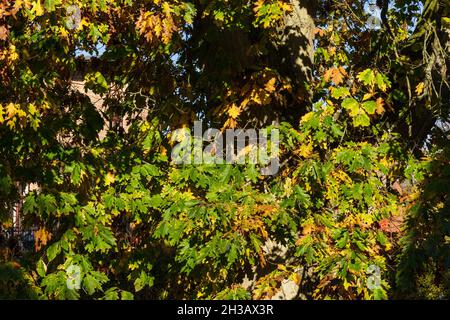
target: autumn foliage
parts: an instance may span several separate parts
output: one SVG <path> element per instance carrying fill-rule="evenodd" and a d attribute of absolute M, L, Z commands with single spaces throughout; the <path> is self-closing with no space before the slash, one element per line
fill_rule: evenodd
<path fill-rule="evenodd" d="M 378 27 L 368 26 L 368 1 L 207 0 L 0 0 L 0 265 L 0 298 L 83 299 L 271 299 L 286 280 L 297 285 L 299 299 L 333 299 L 450 298 L 450 168 L 448 134 L 449 114 L 449 8 L 445 0 L 385 1 Z M 171 162 L 172 134 L 178 127 L 191 129 L 196 120 L 202 120 L 206 129 L 264 128 L 280 130 L 280 171 L 274 176 L 261 175 L 260 166 L 252 164 L 176 165 Z M 17 249 L 8 235 L 17 222 L 10 217 L 20 204 L 20 229 L 34 231 L 33 249 Z M 67 287 L 68 271 L 74 264 L 80 268 L 80 289 Z M 10 276 L 25 284 L 4 293 L 2 282 Z"/>

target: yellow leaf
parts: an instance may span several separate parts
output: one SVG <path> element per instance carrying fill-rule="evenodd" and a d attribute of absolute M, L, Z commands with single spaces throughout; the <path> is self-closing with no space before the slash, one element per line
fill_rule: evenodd
<path fill-rule="evenodd" d="M 225 129 L 229 128 L 232 129 L 236 128 L 238 124 L 237 123 L 235 119 L 231 118 L 229 118 L 225 123 L 222 129 L 222 130 Z"/>
<path fill-rule="evenodd" d="M 106 176 L 105 177 L 105 185 L 107 186 L 113 183 L 114 183 L 115 179 L 115 175 L 111 172 L 108 172 Z"/>
<path fill-rule="evenodd" d="M 416 87 L 415 91 L 418 96 L 419 96 L 423 93 L 424 87 L 425 86 L 424 82 L 420 82 Z"/>
<path fill-rule="evenodd" d="M 34 235 L 35 241 L 35 250 L 38 251 L 44 246 L 46 246 L 47 242 L 52 239 L 51 238 L 52 234 L 45 229 L 45 227 L 43 227 L 36 231 Z"/>
<path fill-rule="evenodd" d="M 18 109 L 17 112 L 17 116 L 20 118 L 26 117 L 26 112 L 24 110 L 20 109 Z"/>
<path fill-rule="evenodd" d="M 36 17 L 42 16 L 44 13 L 44 11 L 41 5 L 41 1 L 40 0 L 36 0 L 38 1 L 33 2 L 33 6 L 32 7 L 31 12 L 35 14 Z"/>
<path fill-rule="evenodd" d="M 241 106 L 242 109 L 245 109 L 248 104 L 250 101 L 250 100 L 247 96 L 242 102 L 240 106 Z"/>
<path fill-rule="evenodd" d="M 12 119 L 7 122 L 8 127 L 9 126 L 11 130 L 15 128 L 15 122 L 16 118 L 14 118 Z"/>
<path fill-rule="evenodd" d="M 293 273 L 290 278 L 292 281 L 298 285 L 300 284 L 301 280 L 301 276 L 297 273 Z"/>
<path fill-rule="evenodd" d="M 137 262 L 132 262 L 134 263 L 130 263 L 128 266 L 128 267 L 130 270 L 134 270 L 138 268 L 139 266 Z"/>
<path fill-rule="evenodd" d="M 271 79 L 267 82 L 265 86 L 265 90 L 269 92 L 270 93 L 274 92 L 276 88 L 275 89 L 276 78 L 273 78 Z"/>
<path fill-rule="evenodd" d="M 347 289 L 352 285 L 344 279 L 344 286 L 345 290 L 349 290 Z"/>
<path fill-rule="evenodd" d="M 286 12 L 291 12 L 293 10 L 292 5 L 284 2 L 278 2 L 278 4 L 281 10 L 285 11 Z"/>
<path fill-rule="evenodd" d="M 15 117 L 13 116 L 16 114 L 17 110 L 14 104 L 13 103 L 9 103 L 6 107 L 6 113 L 7 113 L 9 118 Z"/>
<path fill-rule="evenodd" d="M 376 111 L 377 114 L 381 114 L 385 112 L 384 104 L 384 100 L 381 97 L 376 100 L 376 102 L 377 106 Z"/>
<path fill-rule="evenodd" d="M 314 112 L 310 112 L 306 114 L 302 117 L 300 122 L 303 123 L 307 122 L 312 119 L 315 113 Z"/>
<path fill-rule="evenodd" d="M 68 38 L 68 34 L 65 28 L 61 27 L 60 26 L 59 31 L 61 38 L 67 39 Z"/>
<path fill-rule="evenodd" d="M 277 268 L 282 271 L 286 271 L 287 270 L 286 266 L 282 265 L 283 264 L 278 264 Z"/>
<path fill-rule="evenodd" d="M 309 183 L 307 181 L 305 184 L 305 191 L 309 192 L 309 191 L 313 190 L 312 189 Z"/>
<path fill-rule="evenodd" d="M 303 227 L 303 231 L 302 234 L 304 235 L 308 235 L 312 233 L 315 229 L 313 224 L 308 224 Z"/>
<path fill-rule="evenodd" d="M 310 158 L 312 156 L 313 152 L 313 145 L 311 141 L 310 143 L 301 145 L 299 149 L 299 153 L 302 157 L 306 158 Z"/>
<path fill-rule="evenodd" d="M 8 58 L 10 62 L 13 62 L 19 59 L 19 56 L 16 50 L 16 47 L 14 45 L 10 45 L 8 50 L 9 56 Z"/>
<path fill-rule="evenodd" d="M 34 115 L 36 112 L 36 108 L 34 104 L 30 103 L 28 106 L 28 110 L 31 115 Z"/>
<path fill-rule="evenodd" d="M 167 2 L 164 2 L 162 6 L 163 8 L 163 12 L 167 15 L 168 15 L 173 12 L 173 10 Z"/>
<path fill-rule="evenodd" d="M 236 119 L 237 119 L 241 112 L 241 111 L 234 103 L 231 108 L 228 110 L 228 114 L 231 118 Z"/>
<path fill-rule="evenodd" d="M 374 95 L 374 93 L 366 93 L 364 96 L 362 101 L 365 101 L 373 97 Z"/>

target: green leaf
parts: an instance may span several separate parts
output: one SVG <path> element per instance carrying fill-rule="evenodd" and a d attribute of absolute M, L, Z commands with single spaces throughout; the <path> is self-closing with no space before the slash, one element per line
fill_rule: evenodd
<path fill-rule="evenodd" d="M 184 19 L 188 24 L 192 24 L 195 16 L 197 14 L 197 10 L 194 4 L 190 3 L 191 2 L 186 2 L 184 5 L 185 8 Z"/>
<path fill-rule="evenodd" d="M 347 98 L 341 103 L 342 107 L 349 111 L 351 117 L 353 117 L 359 114 L 359 105 L 358 101 L 353 98 Z"/>
<path fill-rule="evenodd" d="M 25 199 L 23 206 L 23 210 L 24 214 L 28 214 L 32 213 L 37 209 L 37 205 L 35 199 L 35 195 L 33 194 L 29 194 Z"/>
<path fill-rule="evenodd" d="M 42 259 L 40 259 L 37 264 L 37 268 L 36 270 L 38 274 L 40 277 L 44 277 L 47 271 L 47 267 L 45 263 L 44 263 Z"/>
<path fill-rule="evenodd" d="M 109 279 L 103 273 L 95 271 L 90 272 L 90 273 L 85 275 L 83 279 L 83 287 L 87 292 L 90 295 L 94 294 L 97 291 L 102 289 L 102 284 L 106 283 Z"/>
<path fill-rule="evenodd" d="M 387 246 L 385 245 L 389 244 L 389 240 L 388 239 L 384 233 L 380 231 L 378 231 L 377 234 L 377 239 L 379 243 L 383 246 Z"/>
<path fill-rule="evenodd" d="M 376 81 L 378 88 L 384 92 L 386 92 L 386 91 L 389 87 L 390 89 L 391 83 L 388 78 L 384 75 L 380 73 L 377 73 L 376 77 Z"/>
<path fill-rule="evenodd" d="M 121 300 L 134 300 L 134 295 L 130 292 L 122 290 L 121 293 Z"/>
<path fill-rule="evenodd" d="M 105 292 L 105 294 L 103 298 L 105 300 L 119 300 L 119 294 L 117 288 L 114 287 L 109 289 Z"/>
<path fill-rule="evenodd" d="M 375 81 L 375 75 L 374 71 L 370 69 L 366 69 L 358 74 L 357 78 L 366 85 L 369 86 L 370 86 L 374 85 Z"/>
<path fill-rule="evenodd" d="M 309 208 L 309 207 L 311 204 L 311 200 L 309 194 L 302 188 L 298 185 L 296 185 L 294 189 L 295 190 L 295 194 L 299 204 L 305 208 Z"/>
<path fill-rule="evenodd" d="M 340 239 L 336 244 L 336 245 L 339 249 L 343 249 L 346 246 L 349 239 L 349 233 L 346 231 L 345 231 Z"/>
<path fill-rule="evenodd" d="M 375 112 L 377 108 L 377 103 L 374 101 L 367 101 L 362 104 L 363 109 L 368 113 L 368 114 L 373 115 Z"/>
<path fill-rule="evenodd" d="M 11 190 L 12 182 L 11 178 L 8 176 L 4 177 L 1 177 L 0 180 L 0 194 L 4 194 L 5 195 L 9 194 Z M 1 110 L 1 106 L 0 108 Z"/>
<path fill-rule="evenodd" d="M 134 283 L 135 291 L 137 292 L 143 289 L 145 286 L 152 287 L 154 282 L 154 277 L 149 276 L 143 271 L 141 271 L 139 278 L 136 279 Z"/>
<path fill-rule="evenodd" d="M 362 127 L 366 127 L 370 126 L 370 119 L 366 113 L 361 113 L 359 114 L 353 118 L 353 123 L 355 127 L 361 126 Z"/>
<path fill-rule="evenodd" d="M 71 182 L 76 186 L 78 186 L 81 184 L 82 180 L 85 175 L 84 164 L 77 162 L 73 162 L 70 166 L 66 166 L 65 171 L 66 173 L 70 173 Z"/>
<path fill-rule="evenodd" d="M 44 5 L 45 9 L 49 12 L 51 12 L 55 11 L 57 5 L 59 5 L 63 2 L 60 0 L 46 0 L 44 1 Z"/>
<path fill-rule="evenodd" d="M 47 257 L 49 262 L 50 262 L 55 259 L 57 255 L 61 252 L 61 246 L 59 242 L 56 242 L 47 248 Z"/>
<path fill-rule="evenodd" d="M 332 88 L 331 93 L 331 94 L 333 98 L 338 99 L 345 97 L 350 96 L 350 92 L 348 88 L 344 87 L 339 87 L 341 88 Z"/>

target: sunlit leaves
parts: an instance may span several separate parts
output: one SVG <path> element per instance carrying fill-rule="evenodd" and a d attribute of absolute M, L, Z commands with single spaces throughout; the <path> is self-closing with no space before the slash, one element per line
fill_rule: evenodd
<path fill-rule="evenodd" d="M 350 93 L 349 89 L 345 87 L 335 88 L 333 87 L 331 91 L 332 93 L 332 97 L 336 99 L 344 98 L 350 95 Z"/>
<path fill-rule="evenodd" d="M 231 108 L 228 110 L 228 114 L 231 118 L 236 119 L 237 119 L 241 112 L 241 111 L 234 103 Z"/>
<path fill-rule="evenodd" d="M 55 11 L 56 7 L 62 4 L 62 0 L 44 0 L 44 8 L 50 12 Z"/>
<path fill-rule="evenodd" d="M 7 27 L 6 27 L 2 25 L 0 25 L 0 40 L 6 40 L 8 36 L 9 31 L 8 31 Z"/>
<path fill-rule="evenodd" d="M 351 117 L 356 117 L 359 113 L 359 103 L 353 98 L 346 98 L 342 103 L 342 107 L 348 110 Z"/>
<path fill-rule="evenodd" d="M 367 69 L 359 73 L 357 78 L 365 85 L 368 86 L 373 86 L 375 83 L 375 75 L 374 71 L 370 69 Z"/>
<path fill-rule="evenodd" d="M 38 17 L 43 15 L 44 13 L 44 9 L 41 3 L 41 0 L 37 0 L 32 2 L 32 7 L 31 12 L 34 16 Z"/>
<path fill-rule="evenodd" d="M 357 78 L 360 81 L 366 86 L 373 88 L 376 85 L 382 92 L 386 92 L 388 88 L 390 88 L 391 84 L 390 80 L 383 74 L 378 72 L 371 69 L 366 69 L 358 74 Z"/>
<path fill-rule="evenodd" d="M 149 12 L 143 12 L 137 21 L 136 26 L 140 34 L 142 34 L 149 43 L 153 44 L 157 44 L 158 41 L 163 43 L 167 45 L 171 41 L 173 33 L 175 33 L 178 29 L 175 21 L 174 10 L 167 2 L 163 2 L 163 11 L 159 13 Z M 192 21 L 192 17 L 194 13 L 192 6 L 188 6 L 188 13 L 184 17 L 188 19 L 188 23 Z"/>
<path fill-rule="evenodd" d="M 337 67 L 339 68 L 333 67 L 326 71 L 323 77 L 324 81 L 329 82 L 331 79 L 336 86 L 340 85 L 344 81 L 344 77 L 347 76 L 347 73 L 343 67 Z"/>
<path fill-rule="evenodd" d="M 420 96 L 421 95 L 423 91 L 425 86 L 424 82 L 421 82 L 416 86 L 415 91 L 418 96 Z"/>
<path fill-rule="evenodd" d="M 283 0 L 259 0 L 254 3 L 253 11 L 255 12 L 256 16 L 255 24 L 261 24 L 264 28 L 268 28 L 273 25 L 279 20 L 283 17 L 283 15 L 292 11 L 291 5 Z"/>
<path fill-rule="evenodd" d="M 93 92 L 98 93 L 106 93 L 109 87 L 107 82 L 103 75 L 99 72 L 98 71 L 94 73 L 90 73 L 85 76 L 85 84 L 86 88 L 93 90 Z"/>
<path fill-rule="evenodd" d="M 25 196 L 22 213 L 28 222 L 37 224 L 35 256 L 31 257 L 30 269 L 45 298 L 71 299 L 188 298 L 271 298 L 287 278 L 299 284 L 302 267 L 308 289 L 302 289 L 307 298 L 357 299 L 385 298 L 390 286 L 386 281 L 398 245 L 388 221 L 417 200 L 418 188 L 407 195 L 400 194 L 396 179 L 413 184 L 427 176 L 428 160 L 418 160 L 408 154 L 409 138 L 396 135 L 397 126 L 409 127 L 399 110 L 409 105 L 408 99 L 422 100 L 432 88 L 421 72 L 407 70 L 410 83 L 406 84 L 402 63 L 411 63 L 411 58 L 399 49 L 397 58 L 392 46 L 409 38 L 409 26 L 392 28 L 399 38 L 387 44 L 382 35 L 362 29 L 355 13 L 336 3 L 332 15 L 317 7 L 315 39 L 301 39 L 313 42 L 316 53 L 314 66 L 304 66 L 311 77 L 303 87 L 295 83 L 305 80 L 289 77 L 289 54 L 304 53 L 303 46 L 279 50 L 284 20 L 293 14 L 290 2 L 277 0 L 188 2 L 182 1 L 71 1 L 80 11 L 79 26 L 70 27 L 65 0 L 36 0 L 0 4 L 0 125 L 2 158 L 0 184 L 0 200 L 5 208 L 19 200 L 19 184 L 33 184 L 35 189 Z M 281 130 L 280 173 L 275 176 L 261 176 L 261 165 L 174 165 L 170 160 L 172 132 L 179 127 L 188 128 L 199 118 L 218 129 L 260 127 L 260 122 L 274 122 Z M 254 282 L 253 293 L 235 283 L 245 271 L 264 266 L 268 273 Z M 67 289 L 67 270 L 73 264 L 81 267 L 81 289 Z M 368 290 L 369 266 L 380 266 L 383 280 L 379 289 Z M 288 250 L 274 262 L 268 250 L 272 242 L 284 244 Z M 239 155 L 247 155 L 252 148 L 246 146 Z M 83 81 L 79 89 L 72 80 Z"/>

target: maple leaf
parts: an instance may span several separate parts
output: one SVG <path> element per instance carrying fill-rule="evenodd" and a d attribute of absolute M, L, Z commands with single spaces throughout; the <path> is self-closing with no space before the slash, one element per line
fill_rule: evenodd
<path fill-rule="evenodd" d="M 240 114 L 241 114 L 241 111 L 234 103 L 231 108 L 228 110 L 228 114 L 231 118 L 236 119 L 237 119 Z"/>
<path fill-rule="evenodd" d="M 373 97 L 374 95 L 374 93 L 366 93 L 364 96 L 362 101 L 365 101 Z"/>
<path fill-rule="evenodd" d="M 33 3 L 33 8 L 32 6 L 31 12 L 34 13 L 36 17 L 42 16 L 44 13 L 44 9 L 42 7 L 41 2 L 42 1 L 38 0 L 34 2 Z"/>
<path fill-rule="evenodd" d="M 374 72 L 370 69 L 366 69 L 358 74 L 357 79 L 362 82 L 366 85 L 371 86 L 375 83 L 376 77 Z"/>
<path fill-rule="evenodd" d="M 6 107 L 6 113 L 7 113 L 9 118 L 12 118 L 17 112 L 17 110 L 15 104 L 11 103 L 9 103 Z"/>
<path fill-rule="evenodd" d="M 381 97 L 377 99 L 376 102 L 377 107 L 376 108 L 376 112 L 377 114 L 381 114 L 385 112 L 384 103 L 384 101 Z"/>
<path fill-rule="evenodd" d="M 320 28 L 316 28 L 314 31 L 315 36 L 317 34 L 322 37 L 323 36 L 325 35 L 325 31 L 324 30 Z"/>
<path fill-rule="evenodd" d="M 112 172 L 108 172 L 106 176 L 105 177 L 105 185 L 107 186 L 115 182 L 115 176 Z"/>
<path fill-rule="evenodd" d="M 0 40 L 6 40 L 8 36 L 8 32 L 9 32 L 7 28 L 4 26 L 0 26 Z"/>
<path fill-rule="evenodd" d="M 338 68 L 332 67 L 325 72 L 324 77 L 324 79 L 327 83 L 330 79 L 335 83 L 333 84 L 338 85 L 344 82 L 344 78 L 347 74 L 344 68 L 340 67 Z"/>
<path fill-rule="evenodd" d="M 298 151 L 301 156 L 308 159 L 309 158 L 313 155 L 313 145 L 311 141 L 310 143 L 306 144 L 302 144 L 300 147 Z"/>
<path fill-rule="evenodd" d="M 421 82 L 416 86 L 415 91 L 418 96 L 420 96 L 422 94 L 425 86 L 424 82 Z"/>
<path fill-rule="evenodd" d="M 329 68 L 331 69 L 327 69 L 324 74 L 324 79 L 327 83 L 329 81 L 332 76 L 333 70 L 335 68 Z"/>
<path fill-rule="evenodd" d="M 270 93 L 274 92 L 276 90 L 275 86 L 276 80 L 276 78 L 273 78 L 271 79 L 267 82 L 265 86 L 265 90 L 269 92 Z"/>
<path fill-rule="evenodd" d="M 393 233 L 397 233 L 401 232 L 402 224 L 403 226 L 404 217 L 400 215 L 399 215 L 384 219 L 379 222 L 380 229 L 386 232 Z"/>
<path fill-rule="evenodd" d="M 40 250 L 42 247 L 46 246 L 47 243 L 50 239 L 51 241 L 51 233 L 46 230 L 45 227 L 42 227 L 34 233 L 35 243 L 35 250 L 36 252 Z"/>
<path fill-rule="evenodd" d="M 222 128 L 222 130 L 229 128 L 232 129 L 236 128 L 238 124 L 236 120 L 232 118 L 229 118 L 225 123 Z"/>

